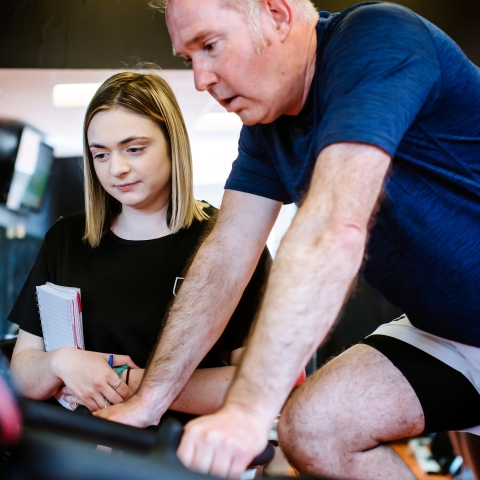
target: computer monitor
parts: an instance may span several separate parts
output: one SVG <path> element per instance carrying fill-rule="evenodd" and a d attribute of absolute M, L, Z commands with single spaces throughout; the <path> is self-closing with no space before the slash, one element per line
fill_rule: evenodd
<path fill-rule="evenodd" d="M 14 123 L 0 123 L 0 202 L 5 203 L 8 209 L 17 211 L 26 210 L 38 210 L 41 206 L 53 161 L 53 149 L 44 142 L 43 135 L 31 127 L 24 125 L 20 127 Z"/>

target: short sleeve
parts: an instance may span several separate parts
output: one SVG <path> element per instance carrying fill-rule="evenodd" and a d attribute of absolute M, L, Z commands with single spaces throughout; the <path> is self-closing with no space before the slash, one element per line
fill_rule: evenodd
<path fill-rule="evenodd" d="M 266 246 L 249 283 L 245 289 L 240 301 L 231 318 L 223 334 L 226 348 L 231 351 L 244 346 L 251 327 L 255 319 L 257 311 L 260 305 L 272 261 L 272 258 Z"/>
<path fill-rule="evenodd" d="M 259 127 L 251 127 L 243 126 L 241 132 L 239 142 L 239 151 L 238 156 L 232 166 L 231 172 L 225 186 L 226 189 L 244 192 L 268 198 L 285 203 L 293 203 L 283 184 L 279 176 L 263 142 L 258 138 L 259 134 Z"/>
<path fill-rule="evenodd" d="M 419 17 L 406 8 L 391 4 L 374 4 L 360 7 L 348 13 L 334 25 L 326 43 L 321 63 L 322 105 L 322 119 L 316 147 L 318 152 L 330 144 L 344 142 L 360 142 L 378 146 L 393 157 L 404 135 L 420 113 L 425 112 L 438 96 L 441 72 L 436 47 L 428 29 Z"/>
<path fill-rule="evenodd" d="M 51 280 L 48 273 L 48 253 L 47 239 L 45 239 L 42 245 L 36 260 L 28 277 L 16 300 L 12 309 L 8 317 L 8 320 L 19 325 L 22 330 L 37 336 L 43 337 L 42 329 L 36 301 L 36 286 L 42 285 Z"/>

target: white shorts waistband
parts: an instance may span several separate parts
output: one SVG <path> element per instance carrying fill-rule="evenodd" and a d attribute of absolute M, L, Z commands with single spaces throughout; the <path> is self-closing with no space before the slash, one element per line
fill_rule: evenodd
<path fill-rule="evenodd" d="M 448 340 L 425 332 L 413 326 L 410 322 L 406 315 L 398 319 L 377 328 L 371 335 L 379 334 L 389 336 L 395 338 L 411 345 L 425 352 L 434 357 L 463 374 L 472 384 L 480 394 L 480 348 L 475 347 Z M 480 425 L 463 431 L 480 435 Z"/>

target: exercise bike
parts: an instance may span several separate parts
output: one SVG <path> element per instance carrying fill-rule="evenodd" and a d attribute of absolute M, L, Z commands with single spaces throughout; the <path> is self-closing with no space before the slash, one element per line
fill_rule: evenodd
<path fill-rule="evenodd" d="M 183 425 L 172 419 L 168 419 L 160 425 L 159 429 L 140 429 L 112 422 L 92 416 L 88 409 L 80 407 L 74 412 L 44 403 L 17 397 L 14 393 L 9 378 L 9 368 L 6 360 L 0 356 L 0 466 L 1 478 L 8 480 L 165 480 L 174 478 L 178 480 L 206 480 L 215 478 L 185 469 L 175 454 L 183 433 Z M 273 457 L 274 449 L 270 443 L 263 453 L 253 460 L 243 479 L 256 478 Z"/>

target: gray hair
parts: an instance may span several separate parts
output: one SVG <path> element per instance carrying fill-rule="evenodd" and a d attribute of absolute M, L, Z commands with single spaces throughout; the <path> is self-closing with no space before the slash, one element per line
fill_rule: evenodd
<path fill-rule="evenodd" d="M 260 10 L 261 0 L 221 0 L 225 7 L 234 9 L 243 15 L 252 33 L 252 40 L 258 51 L 263 50 L 269 43 L 262 30 L 260 22 Z M 318 14 L 311 0 L 290 0 L 292 5 L 302 20 L 309 24 L 318 22 Z M 163 12 L 166 10 L 169 0 L 150 0 L 149 5 L 153 8 L 158 9 Z"/>

